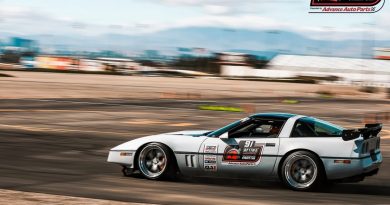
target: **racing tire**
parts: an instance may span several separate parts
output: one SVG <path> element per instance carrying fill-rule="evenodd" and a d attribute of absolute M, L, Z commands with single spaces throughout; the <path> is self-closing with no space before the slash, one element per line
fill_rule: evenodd
<path fill-rule="evenodd" d="M 293 190 L 300 191 L 310 191 L 319 189 L 324 183 L 326 178 L 322 164 L 320 160 L 317 156 L 312 153 L 305 151 L 298 151 L 289 155 L 283 162 L 281 172 L 281 176 L 282 180 L 286 186 Z"/>
<path fill-rule="evenodd" d="M 176 161 L 170 149 L 166 146 L 162 144 L 158 143 L 151 143 L 143 147 L 140 152 L 138 156 L 138 168 L 140 172 L 145 178 L 154 180 L 163 179 L 172 179 L 176 177 L 177 170 L 176 165 Z"/>

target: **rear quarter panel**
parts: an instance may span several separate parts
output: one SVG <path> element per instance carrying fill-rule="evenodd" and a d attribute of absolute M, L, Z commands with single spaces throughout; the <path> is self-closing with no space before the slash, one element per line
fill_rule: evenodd
<path fill-rule="evenodd" d="M 345 141 L 340 137 L 304 137 L 300 138 L 281 138 L 280 143 L 279 156 L 281 156 L 278 163 L 281 167 L 282 163 L 282 158 L 288 154 L 296 150 L 305 150 L 313 152 L 320 157 L 325 169 L 328 179 L 347 177 L 345 176 L 349 174 L 344 172 L 350 168 L 345 164 L 335 164 L 334 161 L 336 159 L 349 159 L 351 156 L 354 148 L 356 148 L 354 141 Z"/>
<path fill-rule="evenodd" d="M 354 141 L 345 141 L 340 137 L 304 137 L 300 138 L 281 138 L 279 154 L 284 155 L 292 150 L 304 149 L 309 150 L 314 152 L 321 157 L 350 157 L 354 146 Z"/>

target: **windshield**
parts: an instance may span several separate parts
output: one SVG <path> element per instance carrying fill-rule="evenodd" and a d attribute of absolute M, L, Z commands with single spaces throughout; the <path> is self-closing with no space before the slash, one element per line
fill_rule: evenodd
<path fill-rule="evenodd" d="M 250 118 L 246 118 L 239 120 L 225 126 L 221 128 L 211 132 L 206 136 L 210 137 L 217 137 L 228 131 L 244 122 L 247 122 L 245 121 L 250 120 Z"/>

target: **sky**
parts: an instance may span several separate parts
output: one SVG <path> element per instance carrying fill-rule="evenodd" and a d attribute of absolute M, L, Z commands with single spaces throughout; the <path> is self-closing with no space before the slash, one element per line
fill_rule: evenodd
<path fill-rule="evenodd" d="M 22 35 L 51 35 L 55 34 L 68 35 L 100 35 L 112 33 L 129 35 L 156 32 L 167 29 L 189 27 L 216 27 L 236 29 L 262 30 L 267 29 L 292 31 L 314 39 L 330 38 L 339 39 L 367 39 L 390 40 L 390 1 L 385 3 L 384 8 L 377 13 L 371 14 L 315 14 L 309 13 L 309 0 L 248 0 L 244 1 L 236 0 L 65 0 L 0 0 L 0 32 L 12 33 Z"/>

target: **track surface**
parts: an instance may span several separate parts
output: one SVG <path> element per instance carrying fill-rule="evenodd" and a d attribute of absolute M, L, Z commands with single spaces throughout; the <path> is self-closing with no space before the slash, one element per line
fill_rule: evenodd
<path fill-rule="evenodd" d="M 116 87 L 108 84 L 103 87 L 86 82 L 93 82 L 93 76 L 55 74 L 58 78 L 77 77 L 78 82 L 62 82 L 61 87 L 55 87 L 55 93 L 49 80 L 40 78 L 41 74 L 27 78 L 23 72 L 18 79 L 0 80 L 0 92 L 3 96 L 0 100 L 0 188 L 14 190 L 74 196 L 130 202 L 166 204 L 255 204 L 260 202 L 270 204 L 318 203 L 323 204 L 390 204 L 390 142 L 388 129 L 389 123 L 385 122 L 382 144 L 384 162 L 379 174 L 356 184 L 339 184 L 325 192 L 310 193 L 294 192 L 283 187 L 278 181 L 238 180 L 183 178 L 176 181 L 150 181 L 139 177 L 131 178 L 121 177 L 119 166 L 106 163 L 107 150 L 118 144 L 142 136 L 179 130 L 196 129 L 214 129 L 247 115 L 243 113 L 235 113 L 203 111 L 197 109 L 198 105 L 206 104 L 227 105 L 237 105 L 242 103 L 253 104 L 257 112 L 269 111 L 294 112 L 316 116 L 349 127 L 361 126 L 365 115 L 380 112 L 390 112 L 388 101 L 383 99 L 368 99 L 364 100 L 348 99 L 322 99 L 314 97 L 301 97 L 299 104 L 284 104 L 280 102 L 284 93 L 263 97 L 251 96 L 247 97 L 221 96 L 217 98 L 187 99 L 164 99 L 156 98 L 156 93 L 171 92 L 172 88 L 164 89 L 156 80 L 152 87 L 148 82 L 151 78 L 136 79 L 138 84 L 143 80 L 142 88 L 120 88 L 120 93 L 116 93 Z M 150 100 L 133 97 L 129 94 L 121 98 L 111 96 L 123 94 L 123 89 L 141 93 Z M 219 80 L 208 79 L 218 94 L 224 87 Z M 184 87 L 197 87 L 197 79 L 182 82 Z M 72 95 L 60 96 L 70 89 L 75 91 Z M 115 81 L 123 80 L 127 86 L 132 76 Z M 110 94 L 99 94 L 99 90 L 103 91 L 112 90 Z M 179 79 L 163 78 L 166 82 L 173 82 Z M 285 84 L 286 88 L 295 84 Z M 17 86 L 12 88 L 13 80 Z M 39 96 L 30 94 L 39 92 Z M 74 97 L 78 94 L 85 97 Z M 20 75 L 17 71 L 12 75 Z M 226 85 L 230 81 L 222 81 Z"/>

